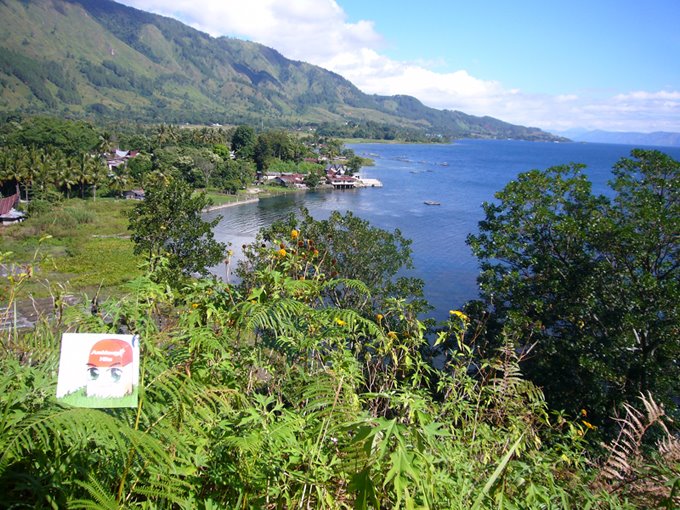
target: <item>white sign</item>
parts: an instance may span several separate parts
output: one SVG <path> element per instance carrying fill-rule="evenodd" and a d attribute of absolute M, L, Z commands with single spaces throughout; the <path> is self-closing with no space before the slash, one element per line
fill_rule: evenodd
<path fill-rule="evenodd" d="M 56 398 L 75 407 L 137 407 L 139 376 L 139 337 L 135 335 L 101 334 L 88 333 L 64 333 L 62 339 Z"/>

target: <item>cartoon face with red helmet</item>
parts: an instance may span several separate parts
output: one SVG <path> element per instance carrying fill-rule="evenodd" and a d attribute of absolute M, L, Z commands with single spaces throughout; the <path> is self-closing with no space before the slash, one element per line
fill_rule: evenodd
<path fill-rule="evenodd" d="M 133 349 L 129 343 L 120 339 L 104 339 L 96 342 L 92 347 L 89 354 L 87 365 L 87 374 L 86 395 L 98 397 L 121 397 L 132 393 L 133 385 Z"/>

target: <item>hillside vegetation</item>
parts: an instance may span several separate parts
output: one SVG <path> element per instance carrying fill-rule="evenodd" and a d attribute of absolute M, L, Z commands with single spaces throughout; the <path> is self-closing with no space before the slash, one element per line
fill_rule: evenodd
<path fill-rule="evenodd" d="M 538 129 L 512 125 L 490 117 L 475 117 L 456 111 L 444 111 L 428 108 L 413 97 L 367 95 L 339 75 L 309 64 L 287 59 L 275 50 L 258 44 L 225 37 L 214 38 L 171 19 L 130 8 L 108 0 L 8 0 L 0 3 L 0 85 L 0 109 L 6 113 L 53 114 L 145 122 L 248 124 L 293 127 L 326 125 L 326 129 L 343 131 L 327 133 L 336 136 L 375 136 L 376 126 L 404 139 L 469 137 L 553 140 L 557 138 Z"/>
<path fill-rule="evenodd" d="M 421 279 L 398 277 L 411 263 L 411 242 L 398 231 L 384 232 L 349 212 L 318 221 L 304 211 L 262 229 L 235 269 L 230 248 L 215 243 L 200 213 L 207 201 L 195 186 L 230 182 L 251 175 L 257 165 L 294 165 L 303 143 L 278 130 L 255 135 L 253 127 L 184 129 L 162 126 L 156 133 L 118 134 L 152 149 L 105 173 L 89 151 L 108 140 L 87 123 L 38 119 L 3 130 L 0 181 L 29 199 L 28 220 L 2 231 L 0 310 L 0 492 L 7 507 L 60 508 L 356 508 L 505 509 L 528 508 L 678 508 L 680 443 L 677 438 L 678 324 L 678 186 L 680 163 L 659 152 L 636 150 L 616 164 L 612 199 L 592 195 L 578 164 L 521 174 L 484 207 L 486 218 L 469 241 L 481 263 L 481 298 L 438 323 L 428 318 Z M 141 369 L 138 407 L 113 409 L 76 409 L 55 397 L 60 340 L 63 332 L 135 333 L 141 337 Z M 135 202 L 115 199 L 127 178 L 145 183 L 146 199 Z M 194 274 L 217 264 L 241 280 L 236 284 Z M 31 327 L 15 321 L 27 308 L 45 312 Z M 341 148 L 335 141 L 312 139 L 312 145 L 330 156 Z M 207 158 L 231 152 L 236 159 Z"/>

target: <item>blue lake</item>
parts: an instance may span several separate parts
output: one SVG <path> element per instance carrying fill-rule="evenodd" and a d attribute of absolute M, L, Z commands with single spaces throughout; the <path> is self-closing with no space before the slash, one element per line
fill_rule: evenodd
<path fill-rule="evenodd" d="M 358 155 L 369 157 L 375 161 L 375 166 L 362 168 L 361 174 L 381 180 L 385 187 L 342 191 L 310 192 L 276 197 L 208 213 L 205 218 L 224 217 L 215 229 L 216 240 L 231 243 L 238 260 L 241 245 L 252 241 L 260 228 L 299 210 L 304 205 L 316 219 L 326 219 L 333 210 L 350 211 L 374 225 L 387 230 L 400 229 L 404 236 L 412 240 L 414 268 L 407 274 L 424 279 L 426 298 L 435 308 L 431 315 L 439 320 L 445 318 L 450 310 L 477 296 L 476 280 L 478 265 L 465 242 L 466 236 L 477 229 L 478 222 L 483 219 L 482 202 L 493 200 L 494 194 L 521 172 L 574 162 L 583 163 L 597 193 L 606 193 L 613 165 L 622 157 L 629 156 L 633 146 L 607 144 L 545 143 L 514 141 L 464 140 L 449 144 L 349 144 Z M 680 148 L 658 148 L 680 161 Z M 425 205 L 426 200 L 436 201 L 441 205 Z M 215 272 L 224 276 L 224 268 L 217 268 Z"/>

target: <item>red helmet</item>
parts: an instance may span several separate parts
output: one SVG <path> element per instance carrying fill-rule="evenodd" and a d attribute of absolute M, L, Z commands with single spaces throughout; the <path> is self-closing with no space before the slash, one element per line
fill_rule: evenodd
<path fill-rule="evenodd" d="M 131 363 L 133 358 L 132 348 L 128 342 L 118 339 L 105 339 L 97 342 L 92 346 L 89 356 L 88 365 L 99 367 L 126 366 Z"/>

